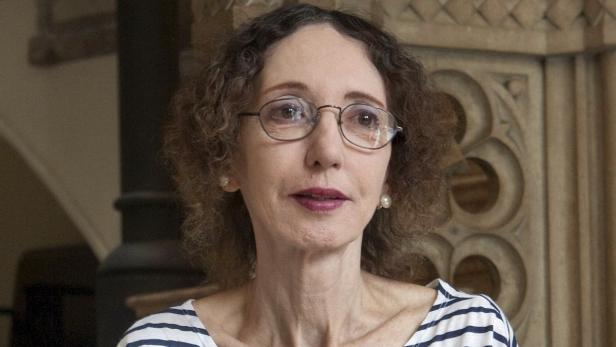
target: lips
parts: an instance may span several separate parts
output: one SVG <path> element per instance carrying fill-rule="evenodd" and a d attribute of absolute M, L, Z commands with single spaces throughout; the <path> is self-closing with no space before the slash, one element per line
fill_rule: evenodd
<path fill-rule="evenodd" d="M 311 211 L 318 212 L 325 212 L 332 211 L 342 206 L 349 199 L 345 194 L 335 189 L 315 187 L 296 192 L 291 195 L 300 205 Z"/>

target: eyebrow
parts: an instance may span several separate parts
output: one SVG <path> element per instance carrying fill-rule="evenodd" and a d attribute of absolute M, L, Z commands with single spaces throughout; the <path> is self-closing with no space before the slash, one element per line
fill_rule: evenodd
<path fill-rule="evenodd" d="M 285 82 L 269 87 L 261 93 L 266 94 L 276 90 L 287 89 L 302 91 L 308 91 L 309 89 L 305 83 L 294 81 L 288 81 L 290 82 Z M 359 91 L 352 91 L 345 94 L 345 99 L 360 99 L 367 100 L 373 103 L 382 108 L 385 108 L 385 105 L 381 101 L 367 93 Z"/>
<path fill-rule="evenodd" d="M 362 99 L 367 100 L 375 104 L 381 108 L 385 109 L 385 105 L 380 101 L 376 98 L 366 93 L 358 91 L 353 91 L 346 94 L 345 93 L 345 98 L 350 99 Z"/>
<path fill-rule="evenodd" d="M 284 82 L 270 87 L 265 90 L 261 93 L 266 94 L 276 90 L 285 89 L 293 89 L 301 91 L 306 91 L 309 89 L 308 88 L 304 83 L 291 81 L 289 82 Z"/>

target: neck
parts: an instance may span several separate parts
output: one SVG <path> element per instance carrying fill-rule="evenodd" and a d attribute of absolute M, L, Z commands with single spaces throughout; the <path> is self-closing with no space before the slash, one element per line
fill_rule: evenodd
<path fill-rule="evenodd" d="M 360 316 L 364 280 L 360 269 L 361 251 L 361 238 L 349 244 L 340 250 L 324 252 L 308 252 L 300 250 L 273 251 L 271 245 L 266 252 L 259 253 L 256 269 L 256 277 L 251 286 L 251 298 L 247 307 L 247 334 L 253 334 L 257 331 L 262 333 L 257 334 L 267 345 L 296 346 L 320 346 L 335 345 L 357 328 L 358 321 L 354 318 Z"/>

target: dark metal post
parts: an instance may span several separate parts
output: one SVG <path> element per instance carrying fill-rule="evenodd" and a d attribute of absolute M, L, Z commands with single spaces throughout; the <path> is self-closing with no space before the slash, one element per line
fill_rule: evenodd
<path fill-rule="evenodd" d="M 135 319 L 135 315 L 125 304 L 126 297 L 134 294 L 195 285 L 201 278 L 200 274 L 189 266 L 180 254 L 179 235 L 180 214 L 178 205 L 171 192 L 170 180 L 161 162 L 161 126 L 167 116 L 169 101 L 178 83 L 178 2 L 174 0 L 117 0 L 118 24 L 118 46 L 120 94 L 121 174 L 122 195 L 115 204 L 122 214 L 122 244 L 105 259 L 97 275 L 97 326 L 98 346 L 115 346 L 122 334 Z"/>

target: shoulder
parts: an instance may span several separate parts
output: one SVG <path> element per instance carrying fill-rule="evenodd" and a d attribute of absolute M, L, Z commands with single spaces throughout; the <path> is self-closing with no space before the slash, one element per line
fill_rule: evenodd
<path fill-rule="evenodd" d="M 391 301 L 397 312 L 402 307 L 413 309 L 424 307 L 428 309 L 435 300 L 437 296 L 435 288 L 420 285 L 412 283 L 398 281 L 378 276 L 363 271 L 364 284 L 365 282 L 369 288 L 372 295 L 379 294 L 379 296 Z"/>
<path fill-rule="evenodd" d="M 217 341 L 221 341 L 229 336 L 236 336 L 243 327 L 245 310 L 250 293 L 250 282 L 245 285 L 221 291 L 196 300 L 193 303 L 194 308 L 203 323 L 212 331 L 214 331 L 214 337 Z"/>
<path fill-rule="evenodd" d="M 211 339 L 208 332 L 202 324 L 193 307 L 192 300 L 190 300 L 181 305 L 172 307 L 158 313 L 147 316 L 137 321 L 126 331 L 117 347 L 130 346 L 169 345 L 163 343 L 174 342 L 182 342 L 181 346 L 201 346 L 210 347 L 215 345 Z"/>
<path fill-rule="evenodd" d="M 424 321 L 419 327 L 410 346 L 427 346 L 440 341 L 445 345 L 458 345 L 481 346 L 489 345 L 514 347 L 518 345 L 511 326 L 502 310 L 492 299 L 485 295 L 472 295 L 457 290 L 442 280 L 437 280 L 428 285 L 439 292 L 436 299 Z"/>

